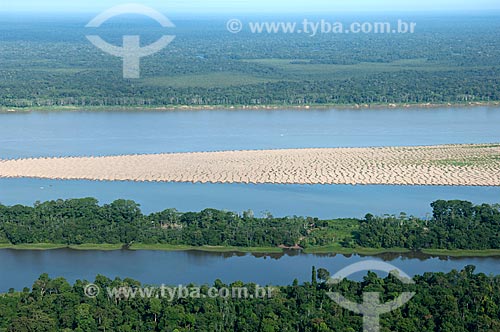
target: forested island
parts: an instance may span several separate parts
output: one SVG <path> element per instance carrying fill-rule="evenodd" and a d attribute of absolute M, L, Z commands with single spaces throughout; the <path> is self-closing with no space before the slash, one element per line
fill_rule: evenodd
<path fill-rule="evenodd" d="M 414 277 L 415 285 L 404 285 L 392 274 L 382 280 L 374 273 L 368 273 L 360 283 L 344 279 L 338 286 L 324 282 L 330 273 L 324 269 L 313 270 L 311 281 L 300 285 L 296 281 L 290 286 L 273 287 L 272 296 L 264 298 L 179 298 L 172 301 L 166 298 L 144 297 L 129 298 L 111 297 L 103 291 L 96 297 L 90 298 L 83 293 L 88 282 L 78 281 L 72 285 L 62 278 L 52 279 L 43 274 L 31 287 L 19 292 L 12 290 L 7 294 L 0 295 L 0 331 L 13 332 L 44 331 L 84 332 L 107 331 L 207 331 L 264 332 L 293 331 L 297 332 L 362 331 L 362 317 L 340 307 L 328 297 L 328 292 L 335 291 L 358 303 L 363 303 L 362 292 L 380 292 L 382 303 L 392 300 L 404 292 L 416 292 L 414 298 L 403 307 L 381 317 L 381 331 L 430 332 L 469 332 L 473 331 L 496 332 L 500 330 L 500 277 L 476 274 L 473 266 L 467 266 L 464 270 L 447 273 L 428 273 Z M 110 279 L 98 275 L 94 283 L 100 288 L 143 287 L 139 282 L 129 279 Z M 225 285 L 218 279 L 213 287 L 256 287 L 251 284 L 246 285 L 241 282 Z M 209 286 L 201 286 L 203 295 Z"/>
<path fill-rule="evenodd" d="M 0 248 L 45 249 L 69 247 L 83 249 L 141 249 L 178 250 L 193 249 L 222 251 L 227 250 L 237 250 L 251 252 L 280 252 L 285 248 L 302 249 L 307 252 L 346 253 L 369 253 L 419 251 L 452 255 L 500 255 L 500 206 L 487 204 L 475 205 L 466 201 L 436 201 L 431 204 L 433 211 L 432 217 L 422 219 L 404 214 L 379 216 L 368 214 L 362 219 L 346 219 L 322 220 L 312 217 L 275 217 L 270 214 L 257 218 L 251 210 L 237 213 L 212 209 L 206 209 L 200 212 L 182 212 L 172 209 L 146 215 L 141 212 L 139 204 L 129 200 L 117 200 L 109 204 L 101 205 L 93 198 L 36 202 L 33 206 L 0 206 Z"/>

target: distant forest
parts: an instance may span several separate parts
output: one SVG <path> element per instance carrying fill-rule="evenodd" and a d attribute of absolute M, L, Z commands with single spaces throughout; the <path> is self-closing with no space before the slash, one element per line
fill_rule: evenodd
<path fill-rule="evenodd" d="M 42 332 L 151 331 L 174 332 L 200 331 L 255 332 L 353 332 L 362 331 L 362 317 L 340 307 L 327 296 L 327 291 L 335 291 L 358 303 L 363 303 L 362 292 L 380 292 L 382 303 L 392 300 L 403 292 L 416 292 L 415 297 L 403 307 L 380 317 L 381 331 L 420 332 L 500 332 L 500 277 L 475 274 L 474 266 L 467 266 L 462 272 L 454 271 L 447 274 L 439 273 L 425 273 L 414 278 L 416 285 L 404 285 L 392 275 L 382 280 L 373 273 L 369 273 L 362 282 L 344 281 L 337 285 L 329 285 L 320 278 L 328 278 L 328 271 L 321 269 L 312 273 L 311 281 L 300 285 L 296 282 L 289 286 L 275 287 L 270 299 L 179 298 L 171 302 L 164 298 L 109 298 L 103 290 L 97 298 L 89 298 L 84 295 L 84 289 L 88 282 L 78 281 L 72 286 L 64 278 L 51 279 L 45 274 L 35 281 L 31 289 L 26 288 L 21 292 L 12 291 L 0 296 L 0 332 Z M 103 276 L 97 276 L 95 284 L 104 290 L 108 287 L 141 287 L 140 282 L 130 279 L 119 279 L 111 280 Z M 230 286 L 253 289 L 255 285 L 236 282 Z M 213 285 L 219 289 L 229 286 L 218 280 Z"/>
<path fill-rule="evenodd" d="M 84 38 L 88 31 L 84 27 L 90 17 L 60 18 L 48 19 L 0 17 L 0 107 L 109 106 L 157 107 L 179 105 L 199 106 L 204 105 L 339 105 L 405 103 L 462 103 L 500 101 L 500 20 L 493 16 L 472 18 L 465 16 L 429 17 L 421 16 L 407 19 L 417 22 L 416 34 L 364 34 L 307 36 L 294 34 L 252 34 L 248 32 L 234 35 L 226 31 L 225 21 L 214 19 L 176 19 L 175 41 L 161 52 L 141 60 L 141 80 L 123 80 L 122 75 L 122 59 L 102 53 Z M 153 23 L 142 25 L 108 24 L 99 31 L 105 39 L 118 45 L 124 31 L 140 34 L 145 44 L 157 39 L 163 32 Z"/>
<path fill-rule="evenodd" d="M 198 212 L 179 212 L 173 209 L 147 215 L 142 214 L 139 204 L 128 200 L 119 200 L 100 206 L 95 198 L 50 201 L 36 204 L 32 207 L 19 205 L 9 207 L 0 205 L 0 244 L 57 244 L 68 245 L 91 244 L 122 244 L 126 246 L 134 243 L 195 246 L 268 247 L 298 247 L 307 248 L 335 246 L 342 248 L 404 248 L 413 250 L 428 249 L 462 249 L 477 250 L 500 249 L 500 205 L 477 205 L 464 201 L 437 201 L 432 203 L 433 217 L 425 220 L 406 215 L 377 217 L 369 214 L 363 219 L 320 220 L 312 217 L 292 217 L 276 218 L 269 214 L 263 217 L 255 217 L 252 211 L 238 213 L 208 209 Z"/>

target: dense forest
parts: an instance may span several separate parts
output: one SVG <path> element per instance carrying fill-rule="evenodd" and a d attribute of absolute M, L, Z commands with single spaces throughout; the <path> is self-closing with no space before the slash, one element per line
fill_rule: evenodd
<path fill-rule="evenodd" d="M 21 293 L 11 290 L 8 294 L 0 295 L 0 331 L 17 332 L 44 332 L 67 331 L 85 332 L 108 331 L 181 331 L 296 332 L 362 331 L 362 320 L 360 316 L 340 307 L 327 296 L 328 291 L 339 292 L 353 301 L 362 303 L 362 292 L 379 292 L 384 303 L 408 291 L 416 293 L 415 297 L 403 307 L 381 317 L 381 331 L 420 332 L 498 332 L 500 328 L 500 277 L 474 273 L 474 266 L 468 266 L 462 271 L 453 271 L 447 274 L 439 273 L 428 273 L 414 278 L 415 285 L 404 285 L 392 275 L 382 279 L 370 271 L 360 283 L 344 279 L 339 285 L 331 285 L 323 280 L 328 278 L 328 271 L 319 268 L 317 274 L 313 271 L 311 282 L 300 285 L 296 282 L 289 286 L 274 287 L 271 297 L 258 299 L 244 298 L 182 298 L 171 301 L 165 298 L 137 297 L 133 299 L 111 297 L 103 291 L 95 298 L 86 297 L 83 291 L 88 282 L 78 281 L 72 286 L 63 278 L 52 279 L 43 274 L 30 289 L 26 287 Z M 98 275 L 94 283 L 103 289 L 110 287 L 142 287 L 139 282 L 128 279 L 111 279 Z M 213 284 L 218 289 L 229 286 L 244 287 L 244 283 L 238 282 L 226 286 L 219 280 Z"/>
<path fill-rule="evenodd" d="M 253 34 L 248 32 L 234 35 L 226 31 L 226 21 L 222 19 L 175 19 L 176 29 L 169 32 L 177 36 L 173 43 L 159 53 L 141 60 L 141 80 L 124 80 L 122 76 L 122 60 L 104 53 L 89 43 L 85 37 L 89 31 L 83 27 L 91 17 L 41 18 L 16 16 L 15 18 L 0 17 L 0 34 L 4 36 L 0 42 L 0 107 L 11 108 L 66 106 L 88 107 L 93 106 L 127 106 L 150 107 L 181 105 L 272 105 L 426 103 L 460 103 L 500 101 L 500 41 L 497 37 L 500 30 L 500 21 L 494 16 L 477 19 L 465 16 L 427 17 L 404 18 L 417 23 L 416 34 L 364 34 L 307 36 L 294 34 Z M 155 40 L 165 32 L 151 22 L 124 22 L 117 19 L 102 27 L 99 32 L 107 41 L 119 45 L 124 32 L 141 35 L 141 40 L 146 44 Z M 378 21 L 380 17 L 366 17 L 367 21 Z"/>
<path fill-rule="evenodd" d="M 280 245 L 293 246 L 317 227 L 328 227 L 329 221 L 322 222 L 315 218 L 292 217 L 276 218 L 269 214 L 263 218 L 256 218 L 251 210 L 240 214 L 212 209 L 207 209 L 198 213 L 190 212 L 182 213 L 172 209 L 148 215 L 143 215 L 138 204 L 128 200 L 119 200 L 100 206 L 95 198 L 80 199 L 61 200 L 37 203 L 32 207 L 19 205 L 8 207 L 0 205 L 0 243 L 22 244 L 31 243 L 78 244 L 127 244 L 135 242 L 147 244 L 160 244 L 203 246 L 276 247 Z M 311 238 L 315 244 L 326 244 L 330 241 L 334 241 L 330 232 L 320 232 Z M 346 222 L 339 221 L 338 225 L 343 228 Z"/>
<path fill-rule="evenodd" d="M 444 201 L 440 200 L 431 204 L 433 211 L 433 218 L 429 220 L 422 220 L 415 218 L 409 218 L 404 215 L 397 217 L 392 216 L 376 217 L 370 214 L 361 221 L 357 239 L 357 243 L 361 246 L 383 248 L 391 248 L 424 249 L 429 248 L 452 249 L 493 249 L 500 248 L 500 206 L 484 204 L 475 206 L 471 202 L 461 201 Z"/>
<path fill-rule="evenodd" d="M 171 209 L 148 215 L 142 213 L 138 204 L 128 200 L 118 200 L 102 206 L 93 198 L 36 202 L 33 207 L 18 205 L 8 207 L 0 204 L 0 244 L 31 244 L 44 243 L 68 245 L 91 244 L 121 244 L 128 245 L 132 243 L 201 246 L 268 247 L 290 247 L 299 246 L 303 248 L 335 246 L 350 248 L 358 247 L 373 248 L 442 249 L 500 249 L 500 205 L 477 205 L 464 201 L 437 201 L 432 203 L 433 217 L 426 220 L 404 215 L 376 217 L 369 213 L 363 220 L 353 219 L 321 220 L 310 217 L 287 217 L 277 218 L 269 214 L 263 217 L 256 217 L 251 210 L 240 213 L 207 209 L 200 212 L 181 212 Z"/>

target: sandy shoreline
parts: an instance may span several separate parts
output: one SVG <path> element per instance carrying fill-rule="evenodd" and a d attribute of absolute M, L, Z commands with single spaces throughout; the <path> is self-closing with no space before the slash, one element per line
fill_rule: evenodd
<path fill-rule="evenodd" d="M 0 178 L 16 178 L 23 177 L 48 179 L 114 181 L 145 181 L 174 182 L 280 184 L 342 184 L 425 185 L 474 186 L 500 186 L 500 144 L 484 144 L 480 145 L 455 145 L 408 147 L 306 149 L 207 152 L 97 157 L 43 158 L 37 158 L 10 160 L 0 160 Z"/>
<path fill-rule="evenodd" d="M 293 110 L 329 110 L 333 109 L 342 110 L 368 110 L 391 109 L 416 109 L 453 108 L 497 107 L 500 106 L 500 101 L 491 101 L 489 102 L 444 103 L 407 103 L 367 104 L 320 104 L 298 105 L 199 105 L 195 106 L 191 105 L 181 105 L 153 106 L 149 107 L 141 106 L 49 106 L 16 108 L 1 106 L 0 113 L 15 113 L 37 111 L 52 111 L 56 112 L 87 111 L 152 111 L 160 112 L 171 111 L 208 111 L 233 110 L 238 111 L 243 110 L 266 111 Z"/>

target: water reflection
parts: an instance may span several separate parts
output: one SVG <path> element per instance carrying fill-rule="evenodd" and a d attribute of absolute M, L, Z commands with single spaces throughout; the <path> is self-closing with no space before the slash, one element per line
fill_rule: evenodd
<path fill-rule="evenodd" d="M 291 284 L 295 278 L 302 282 L 310 280 L 312 266 L 325 268 L 334 273 L 349 265 L 360 261 L 373 259 L 390 262 L 410 275 L 421 274 L 425 272 L 448 272 L 454 269 L 461 270 L 467 265 L 477 265 L 477 272 L 500 275 L 500 257 L 465 257 L 461 258 L 435 257 L 419 253 L 397 254 L 386 254 L 373 256 L 328 254 L 313 255 L 293 250 L 288 250 L 281 254 L 271 253 L 260 253 L 248 254 L 237 252 L 204 252 L 195 250 L 170 252 L 158 251 L 134 251 L 128 250 L 106 251 L 82 251 L 66 249 L 43 251 L 6 250 L 0 250 L 0 259 L 2 266 L 0 273 L 0 292 L 5 292 L 11 287 L 18 289 L 32 285 L 41 273 L 48 273 L 52 278 L 61 276 L 73 282 L 78 279 L 92 280 L 99 274 L 112 278 L 117 277 L 125 278 L 129 277 L 148 284 L 165 284 L 174 285 L 191 283 L 204 284 L 212 284 L 217 278 L 225 282 L 241 281 L 275 285 Z M 354 278 L 362 278 L 361 274 Z"/>

